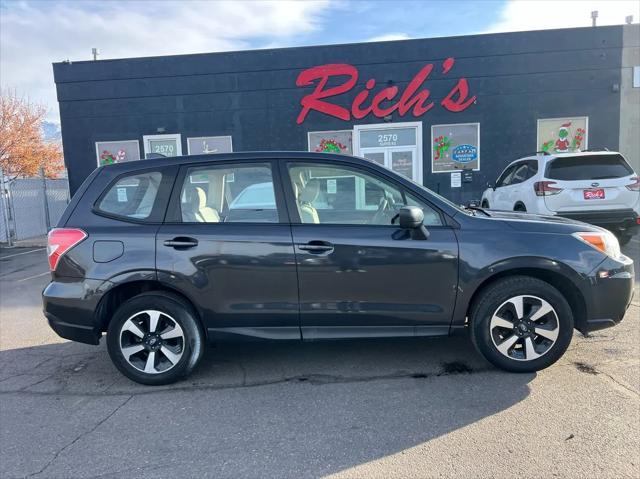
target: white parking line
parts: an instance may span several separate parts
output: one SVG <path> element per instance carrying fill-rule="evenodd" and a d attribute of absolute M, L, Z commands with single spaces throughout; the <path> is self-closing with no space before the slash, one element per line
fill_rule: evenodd
<path fill-rule="evenodd" d="M 22 255 L 40 251 L 43 251 L 47 249 L 45 248 L 38 248 L 40 249 L 29 250 L 31 251 L 22 252 L 4 256 L 0 256 L 0 260 L 2 259 L 9 258 Z"/>
<path fill-rule="evenodd" d="M 46 272 L 31 276 L 17 280 L 17 282 L 22 282 L 40 277 L 50 273 L 51 272 L 47 271 Z"/>

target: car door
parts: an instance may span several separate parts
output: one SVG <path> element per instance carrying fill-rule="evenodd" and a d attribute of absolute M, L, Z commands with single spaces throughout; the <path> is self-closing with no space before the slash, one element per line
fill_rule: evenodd
<path fill-rule="evenodd" d="M 295 247 L 298 272 L 301 329 L 304 339 L 344 337 L 434 335 L 448 333 L 456 296 L 458 264 L 458 244 L 452 227 L 448 226 L 442 213 L 424 199 L 408 191 L 390 177 L 373 169 L 332 160 L 328 162 L 313 160 L 282 164 L 283 183 L 292 220 L 292 234 Z M 392 223 L 400 206 L 409 204 L 422 207 L 425 214 L 425 224 L 431 234 L 427 240 L 410 239 L 397 225 Z"/>
<path fill-rule="evenodd" d="M 529 167 L 529 161 L 523 161 L 516 164 L 514 170 L 509 179 L 509 185 L 505 186 L 503 191 L 506 204 L 504 209 L 513 210 L 518 203 L 518 202 L 522 202 L 522 192 L 523 184 L 529 177 L 530 170 Z"/>
<path fill-rule="evenodd" d="M 492 196 L 491 194 L 492 202 L 488 205 L 495 210 L 510 210 L 508 195 L 509 195 L 509 185 L 511 185 L 511 178 L 517 167 L 517 163 L 513 165 L 509 166 L 504 170 L 496 182 L 496 186 Z"/>
<path fill-rule="evenodd" d="M 274 163 L 270 161 L 255 161 L 233 160 L 233 162 L 219 161 L 182 166 L 174 187 L 166 220 L 157 234 L 157 266 L 159 280 L 187 295 L 198 308 L 211 337 L 253 336 L 267 338 L 300 339 L 296 266 L 289 223 L 278 176 L 274 174 Z"/>

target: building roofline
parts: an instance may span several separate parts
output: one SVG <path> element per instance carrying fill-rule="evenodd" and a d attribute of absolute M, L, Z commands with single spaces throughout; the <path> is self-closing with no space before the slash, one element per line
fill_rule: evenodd
<path fill-rule="evenodd" d="M 230 50 L 207 52 L 145 56 L 113 58 L 96 60 L 74 60 L 55 62 L 51 62 L 54 66 L 58 65 L 75 64 L 86 64 L 140 60 L 178 58 L 233 54 L 238 54 L 260 52 L 268 53 L 273 52 L 303 50 L 317 49 L 331 47 L 345 47 L 371 45 L 380 44 L 399 43 L 422 42 L 426 40 L 441 40 L 446 41 L 458 39 L 471 39 L 481 37 L 504 35 L 514 35 L 528 33 L 555 32 L 564 31 L 594 30 L 594 27 L 581 27 L 550 29 L 528 30 L 508 32 L 488 32 L 466 35 L 446 36 L 426 37 L 368 42 L 329 43 L 330 44 L 310 45 L 271 48 L 259 48 L 236 50 Z M 595 27 L 596 30 L 611 29 L 622 29 L 625 25 L 621 24 Z"/>

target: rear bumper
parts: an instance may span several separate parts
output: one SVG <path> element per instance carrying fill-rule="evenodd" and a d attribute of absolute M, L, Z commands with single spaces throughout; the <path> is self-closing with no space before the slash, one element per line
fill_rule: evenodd
<path fill-rule="evenodd" d="M 98 323 L 95 314 L 100 300 L 111 283 L 107 281 L 86 279 L 65 278 L 62 280 L 52 281 L 44 290 L 42 294 L 43 300 L 43 311 L 51 328 L 60 336 L 66 339 L 89 344 L 98 344 L 102 334 L 101 327 Z"/>
<path fill-rule="evenodd" d="M 47 319 L 50 327 L 61 337 L 67 339 L 78 342 L 95 345 L 99 344 L 101 333 L 92 326 L 88 326 L 65 322 L 51 313 L 44 313 Z"/>
<path fill-rule="evenodd" d="M 638 215 L 633 208 L 626 209 L 604 210 L 568 211 L 564 212 L 559 210 L 556 215 L 580 221 L 602 227 L 608 229 L 627 230 L 632 234 L 638 227 L 637 221 Z"/>
<path fill-rule="evenodd" d="M 582 321 L 578 320 L 576 326 L 584 334 L 617 325 L 624 317 L 633 297 L 634 291 L 634 261 L 627 257 L 622 257 L 620 261 L 608 258 L 596 268 L 588 278 L 588 284 L 583 291 L 586 304 L 586 316 Z"/>

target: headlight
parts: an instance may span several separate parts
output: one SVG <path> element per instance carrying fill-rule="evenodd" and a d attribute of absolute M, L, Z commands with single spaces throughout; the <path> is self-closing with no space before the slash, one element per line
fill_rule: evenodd
<path fill-rule="evenodd" d="M 607 255 L 613 258 L 618 258 L 621 254 L 619 243 L 616 237 L 611 232 L 577 232 L 572 235 L 584 243 L 585 243 L 597 249 Z"/>

